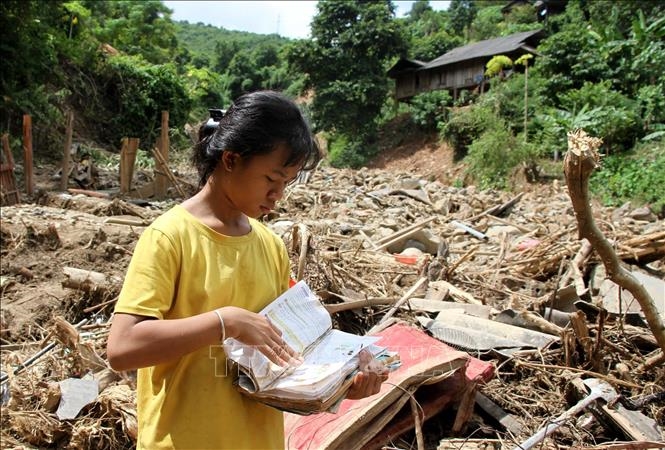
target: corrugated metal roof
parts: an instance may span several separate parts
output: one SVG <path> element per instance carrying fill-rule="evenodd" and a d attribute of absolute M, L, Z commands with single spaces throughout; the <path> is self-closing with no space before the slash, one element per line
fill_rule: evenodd
<path fill-rule="evenodd" d="M 476 58 L 487 57 L 514 51 L 522 46 L 526 40 L 542 31 L 543 30 L 531 30 L 533 31 L 522 32 L 503 37 L 486 40 L 456 48 L 433 60 L 426 64 L 422 69 L 429 69 Z"/>

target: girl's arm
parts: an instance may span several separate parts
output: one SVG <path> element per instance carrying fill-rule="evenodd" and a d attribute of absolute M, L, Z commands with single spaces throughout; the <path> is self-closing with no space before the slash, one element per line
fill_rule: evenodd
<path fill-rule="evenodd" d="M 214 310 L 194 316 L 180 319 L 160 320 L 145 316 L 122 313 L 115 313 L 112 323 L 107 345 L 107 357 L 112 368 L 118 371 L 130 370 L 165 363 L 180 358 L 207 345 L 219 345 L 223 332 L 221 323 Z M 281 337 L 281 332 L 263 316 L 237 307 L 225 307 L 218 310 L 223 317 L 225 337 L 233 337 L 247 344 L 260 346 L 260 351 L 272 361 L 281 366 L 295 363 L 296 353 Z"/>

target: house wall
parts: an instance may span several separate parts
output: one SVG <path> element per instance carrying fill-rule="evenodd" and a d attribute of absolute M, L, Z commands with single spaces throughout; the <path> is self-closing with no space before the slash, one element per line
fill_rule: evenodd
<path fill-rule="evenodd" d="M 474 61 L 465 61 L 458 64 L 431 69 L 411 72 L 401 74 L 396 77 L 395 91 L 397 100 L 407 99 L 420 93 L 443 89 L 451 90 L 472 87 L 477 85 L 479 81 L 474 81 L 477 75 L 482 76 L 484 72 L 485 61 L 481 60 Z"/>
<path fill-rule="evenodd" d="M 415 89 L 415 80 L 416 78 L 414 72 L 404 73 L 396 75 L 395 84 L 395 96 L 397 100 L 409 98 L 413 96 L 417 93 Z"/>
<path fill-rule="evenodd" d="M 491 58 L 491 57 L 462 61 L 458 63 L 426 70 L 415 71 L 400 74 L 396 77 L 395 92 L 397 100 L 405 100 L 420 93 L 436 90 L 445 89 L 449 91 L 454 98 L 456 90 L 473 88 L 479 85 L 483 78 L 486 64 Z M 524 52 L 514 52 L 507 55 L 514 60 Z"/>
<path fill-rule="evenodd" d="M 478 85 L 483 80 L 486 61 L 479 58 L 479 60 L 464 61 L 454 65 L 446 67 L 432 69 L 438 72 L 436 78 L 441 80 L 437 88 L 456 89 L 473 87 Z"/>

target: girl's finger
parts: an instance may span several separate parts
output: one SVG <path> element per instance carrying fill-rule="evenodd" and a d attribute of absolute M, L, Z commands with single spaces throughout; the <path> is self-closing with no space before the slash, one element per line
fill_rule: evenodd
<path fill-rule="evenodd" d="M 283 349 L 290 359 L 296 360 L 289 363 L 297 363 L 302 362 L 302 359 L 297 351 L 295 350 L 283 339 L 281 330 L 275 326 L 272 322 L 268 316 L 266 319 L 270 325 L 273 330 L 277 333 L 276 341 L 276 345 L 282 349 Z"/>
<path fill-rule="evenodd" d="M 270 361 L 279 366 L 282 367 L 289 365 L 290 358 L 286 359 L 284 358 L 285 352 L 281 348 L 277 346 L 265 345 L 261 351 Z"/>
<path fill-rule="evenodd" d="M 268 323 L 272 329 L 277 335 L 281 337 L 282 335 L 282 331 L 274 324 L 272 322 L 269 317 L 266 316 L 266 319 Z"/>
<path fill-rule="evenodd" d="M 272 362 L 282 367 L 285 367 L 291 365 L 299 365 L 301 361 L 299 360 L 297 355 L 294 350 L 287 345 L 283 340 L 280 340 L 283 344 L 276 343 L 265 345 L 262 353 Z"/>
<path fill-rule="evenodd" d="M 363 372 L 359 372 L 357 375 L 357 387 L 359 392 L 366 393 L 368 388 L 369 382 L 369 374 Z"/>

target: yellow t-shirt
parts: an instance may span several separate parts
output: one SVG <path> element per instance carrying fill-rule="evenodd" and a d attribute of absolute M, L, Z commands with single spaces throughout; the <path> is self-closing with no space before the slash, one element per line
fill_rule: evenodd
<path fill-rule="evenodd" d="M 177 205 L 160 217 L 143 232 L 135 248 L 115 311 L 163 319 L 184 318 L 225 306 L 233 305 L 257 312 L 288 288 L 289 262 L 286 249 L 281 239 L 261 223 L 250 218 L 251 232 L 239 237 L 224 236 L 204 225 L 182 207 Z M 137 401 L 139 433 L 137 448 L 148 450 L 167 449 L 283 449 L 283 414 L 279 411 L 244 397 L 233 388 L 231 374 L 226 374 L 225 354 L 219 345 L 201 349 L 171 362 L 138 370 Z"/>

